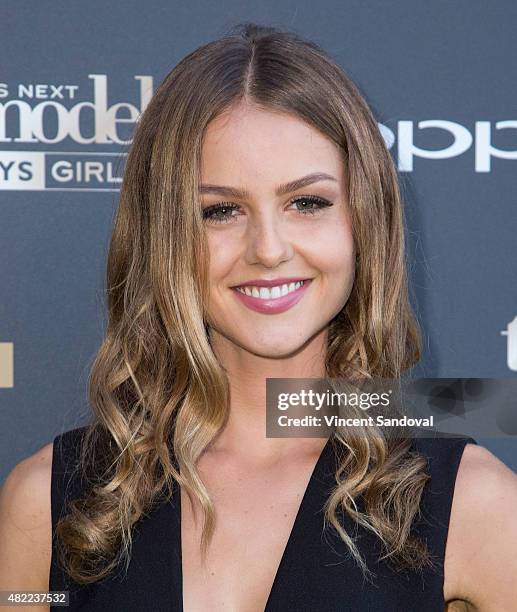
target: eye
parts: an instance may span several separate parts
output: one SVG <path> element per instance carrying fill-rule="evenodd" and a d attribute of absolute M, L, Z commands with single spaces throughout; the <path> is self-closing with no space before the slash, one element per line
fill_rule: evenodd
<path fill-rule="evenodd" d="M 233 217 L 231 214 L 232 211 L 240 209 L 238 205 L 228 202 L 223 202 L 208 207 L 203 210 L 202 215 L 204 219 L 211 223 L 226 223 L 230 222 Z"/>
<path fill-rule="evenodd" d="M 314 214 L 318 212 L 322 209 L 332 206 L 332 202 L 320 197 L 316 196 L 309 195 L 307 196 L 300 196 L 292 200 L 292 204 L 298 205 L 303 204 L 302 208 L 297 210 L 302 214 Z"/>
<path fill-rule="evenodd" d="M 203 219 L 212 224 L 227 223 L 231 222 L 237 215 L 232 214 L 233 211 L 240 210 L 241 207 L 231 202 L 222 202 L 206 207 L 202 212 Z M 331 207 L 333 203 L 321 197 L 312 195 L 299 196 L 291 200 L 291 204 L 297 205 L 302 206 L 296 210 L 301 214 L 315 214 L 324 208 Z"/>

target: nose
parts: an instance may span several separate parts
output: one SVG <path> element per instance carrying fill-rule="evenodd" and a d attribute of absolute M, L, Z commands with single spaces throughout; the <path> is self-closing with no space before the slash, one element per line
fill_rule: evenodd
<path fill-rule="evenodd" d="M 246 262 L 251 265 L 254 264 L 260 264 L 268 268 L 275 268 L 281 263 L 287 261 L 292 258 L 294 249 L 286 227 L 274 214 L 264 213 L 257 218 L 250 221 L 247 228 L 246 237 L 247 242 L 246 255 Z"/>

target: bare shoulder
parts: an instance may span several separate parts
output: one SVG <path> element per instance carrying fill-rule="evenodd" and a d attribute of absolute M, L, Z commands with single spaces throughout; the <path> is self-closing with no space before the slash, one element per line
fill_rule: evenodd
<path fill-rule="evenodd" d="M 48 585 L 51 556 L 52 533 L 51 512 L 51 479 L 53 443 L 50 443 L 17 464 L 8 475 L 0 491 L 0 590 L 48 590 Z"/>
<path fill-rule="evenodd" d="M 514 511 L 517 506 L 517 475 L 490 451 L 479 445 L 467 444 L 463 452 L 457 474 L 452 506 L 445 560 L 446 572 L 446 600 L 456 598 L 470 602 L 472 609 L 487 612 L 511 609 L 514 604 L 517 590 L 515 579 L 517 575 L 517 519 Z"/>

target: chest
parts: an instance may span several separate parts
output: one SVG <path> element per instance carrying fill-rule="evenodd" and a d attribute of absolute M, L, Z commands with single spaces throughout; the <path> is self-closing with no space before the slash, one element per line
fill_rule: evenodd
<path fill-rule="evenodd" d="M 241 469 L 227 465 L 225 469 L 215 469 L 207 465 L 198 467 L 213 501 L 216 515 L 215 531 L 205 559 L 201 557 L 200 542 L 202 527 L 202 515 L 199 505 L 193 508 L 186 492 L 181 493 L 181 520 L 183 599 L 184 612 L 191 612 L 199 610 L 253 612 L 263 612 L 289 541 L 291 533 L 309 483 L 314 462 L 309 460 L 300 465 L 284 466 L 280 469 L 270 469 L 260 472 Z"/>
<path fill-rule="evenodd" d="M 339 537 L 324 527 L 324 505 L 335 484 L 335 466 L 329 451 L 308 476 L 314 462 L 284 465 L 260 474 L 251 470 L 233 470 L 219 463 L 214 471 L 202 470 L 202 477 L 214 502 L 216 513 L 216 530 L 204 564 L 199 552 L 200 522 L 202 515 L 198 507 L 196 521 L 186 493 L 178 490 L 170 502 L 160 505 L 135 528 L 131 562 L 127 571 L 108 579 L 106 584 L 71 590 L 71 601 L 91 612 L 115 608 L 129 612 L 151 609 L 157 612 L 212 610 L 247 612 L 282 612 L 288 610 L 328 612 L 368 610 L 372 612 L 391 612 L 417 609 L 421 612 L 443 611 L 443 584 L 438 573 L 400 575 L 382 563 L 376 565 L 377 579 L 374 585 L 365 582 L 362 573 Z M 449 501 L 450 493 L 447 487 L 435 491 L 436 502 L 433 506 L 434 525 L 423 524 L 422 533 L 437 551 L 442 546 L 445 524 L 440 509 Z M 376 546 L 377 538 L 365 530 L 360 530 L 360 548 L 368 565 L 375 565 L 378 556 Z M 69 586 L 56 576 L 51 584 L 53 590 L 67 590 Z M 354 534 L 355 525 L 345 517 L 342 526 L 348 534 Z M 446 582 L 450 573 L 446 564 Z"/>
<path fill-rule="evenodd" d="M 380 588 L 366 588 L 354 563 L 331 556 L 331 548 L 343 555 L 345 548 L 336 542 L 330 547 L 323 546 L 318 530 L 322 520 L 322 511 L 315 503 L 313 478 L 307 468 L 282 471 L 282 478 L 266 474 L 243 477 L 236 473 L 231 480 L 214 475 L 206 481 L 213 499 L 216 513 L 216 528 L 204 562 L 200 554 L 201 516 L 200 508 L 196 506 L 197 522 L 186 492 L 181 494 L 182 581 L 184 612 L 203 610 L 246 612 L 261 612 L 265 610 L 290 609 L 279 604 L 284 595 L 291 606 L 291 597 L 302 594 L 298 606 L 306 605 L 308 592 L 320 606 L 323 602 L 332 610 L 338 609 L 336 601 L 345 609 L 364 609 L 379 610 L 381 600 L 386 611 L 396 602 L 411 606 L 423 587 L 416 575 L 409 583 L 398 579 L 384 568 L 380 574 Z M 445 579 L 444 584 L 445 600 L 454 596 L 456 564 L 449 562 L 444 569 Z M 431 610 L 441 595 L 438 580 L 435 586 L 426 588 L 426 607 L 419 601 L 420 610 Z M 459 600 L 444 607 L 447 612 L 467 610 Z M 276 588 L 272 598 L 273 584 Z"/>

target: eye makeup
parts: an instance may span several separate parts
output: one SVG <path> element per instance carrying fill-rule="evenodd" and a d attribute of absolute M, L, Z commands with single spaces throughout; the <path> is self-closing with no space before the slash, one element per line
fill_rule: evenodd
<path fill-rule="evenodd" d="M 210 223 L 218 224 L 219 223 L 229 223 L 235 216 L 230 213 L 241 209 L 240 205 L 230 202 L 222 202 L 207 207 L 203 209 L 203 219 Z M 297 205 L 307 203 L 312 207 L 307 207 L 297 210 L 300 214 L 305 215 L 309 214 L 312 215 L 320 213 L 325 208 L 331 207 L 333 203 L 326 199 L 319 196 L 309 195 L 295 197 L 291 200 L 291 204 Z"/>

